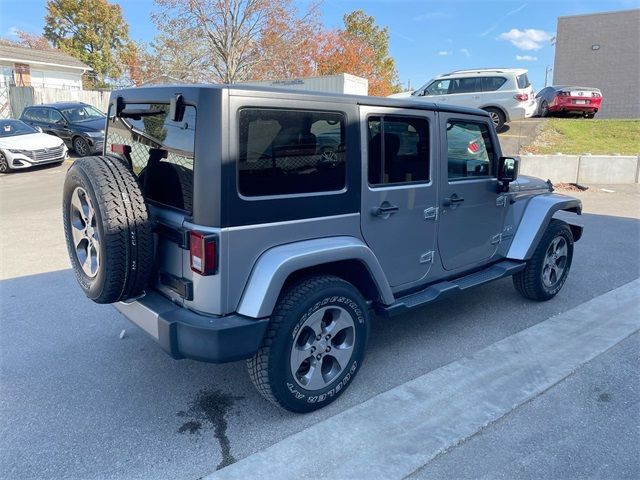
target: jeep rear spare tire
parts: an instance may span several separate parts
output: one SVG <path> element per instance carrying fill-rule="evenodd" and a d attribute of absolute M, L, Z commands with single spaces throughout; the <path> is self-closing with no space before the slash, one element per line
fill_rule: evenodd
<path fill-rule="evenodd" d="M 304 413 L 324 407 L 336 399 L 352 382 L 363 361 L 369 332 L 368 308 L 364 298 L 353 285 L 335 276 L 323 275 L 303 280 L 290 286 L 281 296 L 275 308 L 262 344 L 255 356 L 247 361 L 248 370 L 253 383 L 261 394 L 269 401 L 289 411 Z"/>
<path fill-rule="evenodd" d="M 76 279 L 87 296 L 97 303 L 111 303 L 136 297 L 142 293 L 148 282 L 153 264 L 153 235 L 148 210 L 139 186 L 132 172 L 121 161 L 108 157 L 86 157 L 75 161 L 67 172 L 63 190 L 63 216 L 66 244 Z"/>

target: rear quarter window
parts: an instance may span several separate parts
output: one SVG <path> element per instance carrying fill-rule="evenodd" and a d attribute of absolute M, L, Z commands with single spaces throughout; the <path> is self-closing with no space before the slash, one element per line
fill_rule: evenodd
<path fill-rule="evenodd" d="M 162 204 L 192 213 L 194 155 L 196 120 L 196 108 L 187 104 L 182 122 L 173 122 L 169 116 L 169 104 L 127 104 L 120 117 L 116 117 L 110 112 L 106 135 L 106 152 L 125 158 L 130 163 L 134 173 L 138 178 L 146 199 Z M 136 116 L 135 112 L 147 112 Z"/>
<path fill-rule="evenodd" d="M 503 77 L 482 77 L 482 88 L 484 92 L 496 91 L 504 85 L 507 79 Z"/>
<path fill-rule="evenodd" d="M 516 76 L 518 88 L 521 89 L 527 88 L 531 85 L 530 84 L 528 77 L 526 73 Z"/>
<path fill-rule="evenodd" d="M 239 113 L 238 192 L 245 197 L 284 195 L 339 191 L 346 187 L 345 121 L 343 113 L 336 112 L 251 108 L 242 108 Z"/>

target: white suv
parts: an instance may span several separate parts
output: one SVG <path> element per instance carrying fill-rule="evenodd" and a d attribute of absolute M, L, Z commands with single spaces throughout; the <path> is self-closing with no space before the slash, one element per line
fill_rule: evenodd
<path fill-rule="evenodd" d="M 394 97 L 411 97 L 417 99 L 423 99 L 437 103 L 458 105 L 479 108 L 489 112 L 498 132 L 502 129 L 504 124 L 514 120 L 531 117 L 536 113 L 537 104 L 535 98 L 535 93 L 528 79 L 527 69 L 477 69 L 475 70 L 461 70 L 438 76 L 414 92 L 408 92 L 392 95 Z"/>

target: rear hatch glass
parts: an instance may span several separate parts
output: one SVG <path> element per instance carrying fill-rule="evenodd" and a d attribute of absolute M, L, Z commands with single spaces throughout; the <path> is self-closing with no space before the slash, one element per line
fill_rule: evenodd
<path fill-rule="evenodd" d="M 169 104 L 127 104 L 117 118 L 111 108 L 107 124 L 106 141 L 106 153 L 118 155 L 131 164 L 134 173 L 137 177 L 146 199 L 154 203 L 178 209 L 192 214 L 194 153 L 195 141 L 196 113 L 195 106 L 186 106 L 182 122 L 173 122 L 169 114 Z"/>

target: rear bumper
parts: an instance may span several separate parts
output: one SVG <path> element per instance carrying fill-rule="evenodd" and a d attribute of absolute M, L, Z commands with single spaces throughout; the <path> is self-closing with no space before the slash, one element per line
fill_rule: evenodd
<path fill-rule="evenodd" d="M 199 314 L 175 304 L 156 292 L 151 292 L 139 299 L 129 303 L 121 302 L 114 304 L 115 308 L 132 322 L 144 330 L 170 355 L 176 359 L 188 358 L 211 363 L 224 363 L 249 358 L 258 350 L 266 331 L 268 319 L 254 319 L 235 314 L 221 317 L 212 317 Z"/>
<path fill-rule="evenodd" d="M 553 106 L 549 107 L 549 112 L 555 113 L 564 112 L 574 112 L 581 113 L 588 112 L 586 113 L 592 112 L 596 112 L 600 109 L 592 105 L 563 105 L 559 106 Z"/>
<path fill-rule="evenodd" d="M 531 117 L 535 115 L 537 110 L 537 105 L 535 101 L 531 101 L 527 102 L 521 102 L 516 105 L 511 107 L 506 110 L 507 114 L 507 121 L 513 121 L 520 120 Z"/>

